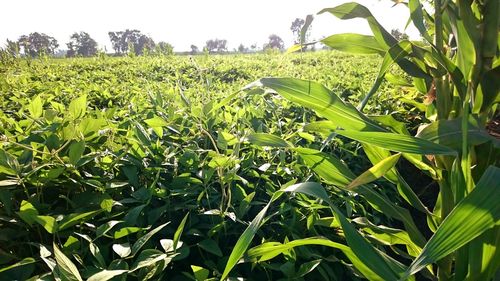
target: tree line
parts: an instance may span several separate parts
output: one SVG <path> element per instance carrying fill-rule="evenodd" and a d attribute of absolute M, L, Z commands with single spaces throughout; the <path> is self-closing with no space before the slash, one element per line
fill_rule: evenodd
<path fill-rule="evenodd" d="M 173 54 L 174 47 L 169 43 L 161 41 L 157 43 L 150 37 L 135 29 L 126 29 L 125 31 L 107 32 L 115 55 L 168 55 Z M 59 46 L 58 42 L 55 38 L 44 33 L 34 32 L 27 35 L 21 35 L 16 42 L 7 39 L 5 50 L 15 56 L 38 57 L 44 55 L 54 55 Z M 75 56 L 88 57 L 95 56 L 99 51 L 97 42 L 86 32 L 74 32 L 67 43 L 66 56 L 69 57 L 77 57 Z M 307 32 L 303 35 L 301 31 L 306 21 L 297 17 L 292 23 L 290 28 L 294 37 L 294 44 L 298 44 L 302 41 L 309 42 L 311 29 L 311 25 L 307 28 Z M 229 51 L 227 45 L 227 39 L 209 39 L 201 51 L 205 53 L 225 53 Z M 262 50 L 284 50 L 285 46 L 284 42 L 281 37 L 275 34 L 271 34 L 268 38 L 268 42 L 262 46 Z M 240 43 L 237 49 L 233 49 L 233 52 L 246 53 L 261 50 L 256 44 L 252 44 L 249 48 Z M 395 28 L 391 33 L 398 38 L 406 39 L 409 37 Z M 188 53 L 195 54 L 200 53 L 200 49 L 195 45 L 190 45 L 191 51 Z"/>

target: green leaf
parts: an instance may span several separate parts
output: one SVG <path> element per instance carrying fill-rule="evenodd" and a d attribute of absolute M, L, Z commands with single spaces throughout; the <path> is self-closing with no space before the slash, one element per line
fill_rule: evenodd
<path fill-rule="evenodd" d="M 68 109 L 69 110 L 69 114 L 75 119 L 81 118 L 85 115 L 87 107 L 87 100 L 86 95 L 84 95 L 80 97 L 71 101 L 71 102 Z"/>
<path fill-rule="evenodd" d="M 38 95 L 29 103 L 28 107 L 27 107 L 30 114 L 33 119 L 36 119 L 41 117 L 43 113 L 43 103 L 40 96 Z"/>
<path fill-rule="evenodd" d="M 67 257 L 64 254 L 57 246 L 54 242 L 53 244 L 54 254 L 61 277 L 66 280 L 71 281 L 83 281 L 83 280 L 77 268 L 73 262 Z"/>
<path fill-rule="evenodd" d="M 350 183 L 346 188 L 350 189 L 351 188 L 356 187 L 360 185 L 369 183 L 383 176 L 396 165 L 401 155 L 400 153 L 390 156 L 379 162 L 359 176 Z"/>
<path fill-rule="evenodd" d="M 144 245 L 151 237 L 162 229 L 171 222 L 167 222 L 157 227 L 149 232 L 145 235 L 138 239 L 133 245 L 131 251 L 132 256 L 134 256 Z"/>
<path fill-rule="evenodd" d="M 321 40 L 322 43 L 334 49 L 345 52 L 357 54 L 378 54 L 382 56 L 386 51 L 377 41 L 373 36 L 349 33 L 345 33 L 343 34 L 335 34 Z"/>
<path fill-rule="evenodd" d="M 156 127 L 165 127 L 169 125 L 163 118 L 156 116 L 155 117 L 148 119 L 144 120 L 144 122 L 148 125 L 153 128 Z"/>
<path fill-rule="evenodd" d="M 25 258 L 18 262 L 9 266 L 8 266 L 1 268 L 0 267 L 0 272 L 2 272 L 18 267 L 29 264 L 37 262 L 36 261 L 34 258 L 30 257 L 26 258 Z"/>
<path fill-rule="evenodd" d="M 173 241 L 173 246 L 174 252 L 177 248 L 177 244 L 178 244 L 183 231 L 188 217 L 190 213 L 186 213 L 186 214 L 179 225 L 174 234 Z"/>
<path fill-rule="evenodd" d="M 202 267 L 191 265 L 191 268 L 194 274 L 197 281 L 202 281 L 207 280 L 210 273 L 210 271 Z"/>
<path fill-rule="evenodd" d="M 215 255 L 219 257 L 222 257 L 223 255 L 221 250 L 219 246 L 214 240 L 210 239 L 206 239 L 198 243 L 198 246 L 204 250 Z"/>
<path fill-rule="evenodd" d="M 238 262 L 248 248 L 251 242 L 257 231 L 260 227 L 267 211 L 271 203 L 271 200 L 257 215 L 252 221 L 239 238 L 234 246 L 232 251 L 227 262 L 221 278 L 221 280 L 225 280 L 230 272 L 233 268 Z"/>
<path fill-rule="evenodd" d="M 271 134 L 263 133 L 252 133 L 252 134 L 248 136 L 248 141 L 253 144 L 261 146 L 280 147 L 291 147 L 292 145 L 286 141 L 277 136 Z"/>
<path fill-rule="evenodd" d="M 94 210 L 96 211 L 92 211 L 83 213 L 79 213 L 71 214 L 64 216 L 62 220 L 59 223 L 59 230 L 63 230 L 73 226 L 86 220 L 102 212 L 102 210 Z"/>
<path fill-rule="evenodd" d="M 436 262 L 460 248 L 486 231 L 499 224 L 500 216 L 500 205 L 498 201 L 500 197 L 500 168 L 490 166 L 483 175 L 471 193 L 462 200 L 457 205 L 443 221 L 435 233 L 428 242 L 420 254 L 413 262 L 407 270 L 404 276 L 409 276 L 423 269 L 427 265 Z"/>
<path fill-rule="evenodd" d="M 462 118 L 456 118 L 458 119 L 446 120 L 438 120 L 424 127 L 416 136 L 418 137 L 435 143 L 453 148 L 457 150 L 461 149 L 462 143 L 462 127 L 461 129 Z M 471 145 L 478 145 L 488 141 L 499 142 L 489 134 L 486 129 L 479 127 L 478 122 L 471 118 L 467 127 L 467 142 Z"/>
<path fill-rule="evenodd" d="M 50 234 L 54 234 L 58 229 L 57 223 L 54 217 L 48 216 L 36 216 L 35 221 L 44 227 L 48 233 L 49 232 Z"/>
<path fill-rule="evenodd" d="M 153 249 L 146 249 L 139 254 L 130 271 L 131 272 L 138 270 L 138 269 L 151 266 L 161 261 L 166 261 L 164 262 L 169 263 L 171 259 L 164 253 L 160 251 Z"/>
<path fill-rule="evenodd" d="M 335 125 L 345 129 L 364 131 L 386 131 L 385 129 L 359 112 L 356 108 L 349 104 L 344 103 L 339 97 L 322 85 L 312 81 L 289 78 L 264 78 L 259 81 L 262 86 L 270 88 L 274 90 L 279 94 L 291 101 L 316 111 L 320 115 L 328 119 Z"/>
<path fill-rule="evenodd" d="M 81 158 L 85 150 L 85 141 L 82 140 L 82 141 L 75 142 L 71 144 L 69 150 L 68 154 L 70 161 L 71 164 L 75 166 Z"/>
<path fill-rule="evenodd" d="M 123 274 L 128 272 L 128 270 L 103 270 L 99 272 L 90 276 L 87 280 L 88 281 L 106 281 L 111 279 L 115 277 Z"/>
<path fill-rule="evenodd" d="M 373 132 L 361 132 L 342 130 L 336 130 L 335 132 L 343 136 L 365 143 L 371 144 L 388 150 L 405 153 L 425 155 L 457 155 L 456 151 L 448 147 L 434 143 L 424 139 L 411 136 L 393 133 Z"/>
<path fill-rule="evenodd" d="M 136 227 L 124 227 L 114 232 L 113 238 L 118 239 L 124 237 L 142 230 L 144 228 Z"/>
<path fill-rule="evenodd" d="M 132 252 L 129 242 L 121 244 L 113 244 L 112 247 L 113 251 L 117 254 L 122 258 L 125 258 L 129 256 Z"/>
<path fill-rule="evenodd" d="M 20 211 L 16 212 L 20 218 L 30 225 L 30 226 L 36 221 L 36 217 L 37 217 L 39 213 L 36 209 L 30 202 L 24 200 L 21 202 Z"/>
<path fill-rule="evenodd" d="M 351 181 L 355 179 L 355 175 L 339 160 L 333 156 L 313 149 L 300 148 L 296 150 L 305 163 L 310 168 L 329 184 L 333 184 L 344 189 Z M 383 196 L 371 187 L 362 185 L 354 188 L 348 191 L 353 191 L 363 196 L 373 208 L 392 218 L 397 219 L 403 222 L 413 240 L 417 245 L 422 246 L 425 244 L 425 240 L 415 224 L 408 210 L 398 206 L 386 197 Z"/>
<path fill-rule="evenodd" d="M 356 256 L 369 268 L 381 278 L 385 280 L 399 280 L 399 274 L 404 271 L 404 266 L 396 262 L 396 261 L 382 255 L 356 230 L 352 224 L 348 222 L 344 215 L 336 208 L 329 198 L 324 188 L 320 184 L 313 182 L 304 182 L 306 183 L 296 184 L 291 186 L 283 190 L 285 192 L 297 192 L 312 196 L 322 200 L 329 205 L 330 208 L 341 225 L 348 245 Z"/>
<path fill-rule="evenodd" d="M 410 12 L 410 16 L 414 25 L 419 31 L 422 37 L 426 39 L 428 43 L 433 43 L 431 38 L 428 33 L 424 23 L 423 14 L 423 8 L 420 2 L 420 0 L 409 0 L 408 5 Z"/>
<path fill-rule="evenodd" d="M 263 262 L 271 259 L 289 250 L 299 246 L 320 245 L 341 250 L 353 264 L 364 276 L 370 280 L 384 280 L 376 274 L 362 263 L 349 247 L 343 244 L 331 241 L 323 237 L 311 237 L 309 238 L 299 239 L 284 243 L 274 242 L 266 242 L 248 250 L 245 256 L 245 261 L 249 261 L 256 262 L 256 261 Z"/>
<path fill-rule="evenodd" d="M 389 32 L 387 32 L 373 16 L 369 10 L 364 6 L 354 2 L 350 2 L 339 5 L 333 8 L 327 8 L 320 11 L 319 14 L 323 13 L 328 12 L 341 19 L 347 19 L 362 18 L 367 20 L 374 36 L 380 45 L 386 50 L 398 42 Z"/>

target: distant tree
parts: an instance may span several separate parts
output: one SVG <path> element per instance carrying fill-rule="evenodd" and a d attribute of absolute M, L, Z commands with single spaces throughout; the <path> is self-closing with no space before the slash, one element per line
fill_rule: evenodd
<path fill-rule="evenodd" d="M 127 29 L 124 31 L 112 32 L 108 32 L 110 39 L 113 48 L 117 54 L 124 54 L 130 52 L 136 55 L 141 55 L 145 53 L 154 49 L 155 45 L 153 39 L 143 34 L 138 30 L 131 30 Z"/>
<path fill-rule="evenodd" d="M 199 48 L 195 45 L 192 45 L 190 46 L 191 50 L 191 55 L 197 54 L 199 52 Z"/>
<path fill-rule="evenodd" d="M 269 36 L 269 42 L 264 45 L 264 49 L 276 49 L 283 50 L 284 48 L 284 42 L 280 37 L 275 34 L 273 34 Z"/>
<path fill-rule="evenodd" d="M 56 39 L 43 33 L 34 32 L 27 35 L 23 35 L 19 38 L 17 42 L 24 55 L 28 56 L 35 57 L 39 56 L 43 54 L 54 54 L 54 52 L 59 45 Z"/>
<path fill-rule="evenodd" d="M 242 44 L 241 43 L 238 47 L 237 51 L 240 53 L 246 53 L 250 50 Z"/>
<path fill-rule="evenodd" d="M 6 45 L 5 50 L 11 55 L 15 57 L 19 57 L 20 53 L 20 47 L 19 42 L 9 40 L 8 38 L 6 41 Z"/>
<path fill-rule="evenodd" d="M 165 55 L 172 55 L 174 47 L 169 43 L 161 41 L 157 44 L 156 45 L 155 49 L 155 53 Z"/>
<path fill-rule="evenodd" d="M 391 31 L 391 35 L 397 40 L 399 41 L 404 40 L 408 40 L 409 38 L 409 36 L 405 33 L 402 32 L 398 29 L 392 29 Z"/>
<path fill-rule="evenodd" d="M 300 41 L 300 36 L 301 30 L 305 22 L 305 20 L 298 18 L 296 18 L 292 23 L 291 27 L 290 28 L 294 36 L 294 44 L 298 44 Z"/>
<path fill-rule="evenodd" d="M 88 33 L 84 32 L 76 33 L 76 32 L 71 35 L 70 40 L 67 44 L 68 50 L 65 56 L 72 57 L 77 55 L 81 56 L 88 57 L 96 55 L 97 51 L 97 42 L 93 39 L 92 39 Z"/>
<path fill-rule="evenodd" d="M 250 47 L 253 52 L 257 51 L 257 43 L 255 43 L 250 46 Z"/>
<path fill-rule="evenodd" d="M 205 46 L 209 53 L 213 53 L 215 52 L 219 53 L 226 52 L 227 50 L 227 40 L 215 39 L 211 39 L 206 42 L 206 46 Z"/>

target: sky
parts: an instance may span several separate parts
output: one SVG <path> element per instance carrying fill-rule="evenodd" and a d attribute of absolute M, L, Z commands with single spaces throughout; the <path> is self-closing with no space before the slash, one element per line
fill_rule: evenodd
<path fill-rule="evenodd" d="M 360 19 L 340 20 L 329 14 L 316 15 L 321 9 L 334 7 L 350 0 L 254 0 L 250 1 L 232 0 L 166 0 L 162 1 L 152 0 L 93 0 L 81 1 L 59 0 L 24 0 L 20 1 L 3 1 L 0 16 L 0 46 L 4 45 L 7 38 L 16 41 L 21 35 L 33 32 L 43 32 L 58 39 L 60 49 L 66 49 L 66 45 L 72 33 L 82 31 L 88 32 L 98 43 L 100 48 L 106 47 L 108 52 L 112 51 L 108 32 L 129 29 L 136 29 L 153 38 L 155 42 L 164 41 L 174 45 L 174 51 L 189 51 L 192 44 L 197 45 L 201 50 L 207 40 L 216 38 L 228 40 L 228 50 L 236 49 L 241 43 L 247 46 L 256 44 L 260 47 L 267 42 L 269 35 L 276 34 L 284 40 L 286 46 L 292 45 L 294 37 L 289 27 L 295 18 L 304 18 L 309 14 L 313 14 L 315 18 L 312 25 L 311 39 L 319 39 L 333 34 L 350 32 L 365 34 L 371 34 L 367 22 Z M 396 29 L 404 30 L 409 15 L 407 8 L 401 5 L 392 8 L 393 2 L 386 0 L 361 0 L 357 2 L 366 6 L 387 30 Z M 418 38 L 418 34 L 412 25 L 405 31 L 413 38 Z"/>

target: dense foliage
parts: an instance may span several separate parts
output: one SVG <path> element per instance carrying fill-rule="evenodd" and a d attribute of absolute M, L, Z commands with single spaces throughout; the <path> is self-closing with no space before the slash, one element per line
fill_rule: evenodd
<path fill-rule="evenodd" d="M 140 279 L 165 277 L 173 280 L 219 278 L 237 239 L 274 192 L 285 186 L 314 177 L 303 161 L 285 149 L 269 150 L 258 134 L 265 133 L 285 136 L 288 143 L 319 149 L 337 155 L 355 171 L 359 172 L 369 167 L 369 162 L 359 151 L 359 145 L 344 139 L 305 132 L 302 125 L 318 119 L 313 113 L 276 96 L 256 90 L 245 93 L 238 91 L 246 84 L 263 76 L 285 75 L 322 81 L 344 99 L 357 103 L 361 94 L 369 90 L 379 59 L 373 56 L 353 56 L 330 52 L 312 54 L 125 58 L 7 60 L 5 56 L 0 71 L 0 135 L 0 279 L 64 278 L 125 279 L 126 275 Z M 318 202 L 301 197 L 292 201 L 284 198 L 269 210 L 274 214 L 257 235 L 263 240 L 278 241 L 321 234 L 336 241 L 339 228 L 332 217 L 320 216 L 325 210 Z M 353 272 L 342 265 L 344 255 L 320 247 L 289 252 L 285 259 L 238 267 L 234 274 L 255 280 L 307 275 L 313 278 L 354 278 Z M 371 112 L 389 114 L 411 124 L 420 118 L 419 110 L 407 111 L 404 103 L 391 97 L 396 88 L 383 88 L 387 91 L 382 98 L 369 106 Z M 344 192 L 337 192 L 332 198 L 348 216 L 370 217 L 377 222 L 388 221 L 384 215 L 372 214 L 370 206 Z M 413 99 L 414 92 L 408 91 L 406 99 Z"/>

